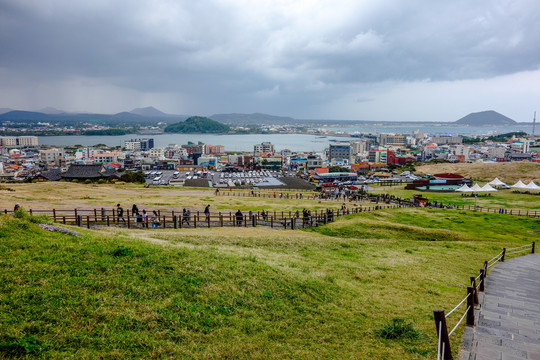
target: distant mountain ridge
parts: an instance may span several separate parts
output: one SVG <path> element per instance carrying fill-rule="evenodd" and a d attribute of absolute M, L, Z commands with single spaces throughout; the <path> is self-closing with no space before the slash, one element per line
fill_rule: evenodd
<path fill-rule="evenodd" d="M 153 117 L 161 117 L 172 116 L 170 115 L 165 113 L 151 106 L 146 107 L 142 108 L 137 108 L 133 109 L 130 113 L 142 116 Z"/>
<path fill-rule="evenodd" d="M 512 125 L 517 124 L 517 122 L 493 110 L 489 110 L 470 114 L 460 119 L 455 122 L 457 124 L 473 126 L 489 126 Z"/>

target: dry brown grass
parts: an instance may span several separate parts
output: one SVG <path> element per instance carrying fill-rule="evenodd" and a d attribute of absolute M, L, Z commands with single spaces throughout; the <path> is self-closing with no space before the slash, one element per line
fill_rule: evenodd
<path fill-rule="evenodd" d="M 45 182 L 41 183 L 31 183 L 9 184 L 9 189 L 0 189 L 0 209 L 12 210 L 15 203 L 19 202 L 24 209 L 48 209 L 55 208 L 59 209 L 88 208 L 113 208 L 119 202 L 125 209 L 131 208 L 132 204 L 137 204 L 139 208 L 149 208 L 157 210 L 178 210 L 183 208 L 198 209 L 202 211 L 207 204 L 211 204 L 211 210 L 224 212 L 240 210 L 294 211 L 304 208 L 312 210 L 330 208 L 337 208 L 343 203 L 339 201 L 321 201 L 308 199 L 306 195 L 305 199 L 279 199 L 224 196 L 224 190 L 220 196 L 215 196 L 213 189 L 180 188 L 166 187 L 152 187 L 146 188 L 142 185 L 126 184 L 85 184 L 65 182 Z"/>
<path fill-rule="evenodd" d="M 417 173 L 422 174 L 449 173 L 456 173 L 476 181 L 490 181 L 497 177 L 502 181 L 510 185 L 521 179 L 525 182 L 531 181 L 540 182 L 540 164 L 529 162 L 524 162 L 484 163 L 477 163 L 437 164 L 422 165 L 417 167 Z"/>

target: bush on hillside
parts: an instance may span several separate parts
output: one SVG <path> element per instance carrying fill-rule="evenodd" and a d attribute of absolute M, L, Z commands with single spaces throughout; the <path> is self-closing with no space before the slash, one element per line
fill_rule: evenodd
<path fill-rule="evenodd" d="M 44 214 L 40 215 L 31 215 L 23 209 L 19 209 L 21 210 L 16 210 L 13 215 L 16 218 L 26 220 L 32 223 L 39 224 L 52 224 L 52 220 L 48 216 Z"/>
<path fill-rule="evenodd" d="M 145 183 L 145 176 L 143 172 L 139 170 L 140 171 L 135 172 L 127 171 L 120 177 L 120 180 L 124 182 L 137 183 Z"/>
<path fill-rule="evenodd" d="M 386 339 L 403 339 L 416 340 L 421 337 L 421 332 L 417 330 L 413 327 L 412 323 L 405 323 L 405 320 L 400 318 L 393 318 L 392 321 L 386 324 L 382 328 L 375 330 L 375 334 L 380 337 Z"/>

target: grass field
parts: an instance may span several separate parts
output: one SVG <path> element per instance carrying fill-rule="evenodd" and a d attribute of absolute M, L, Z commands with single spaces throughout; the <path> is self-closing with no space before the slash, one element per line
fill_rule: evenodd
<path fill-rule="evenodd" d="M 213 189 L 206 189 L 175 187 L 146 187 L 134 184 L 120 184 L 116 185 L 108 184 L 83 184 L 67 182 L 45 182 L 29 184 L 7 184 L 0 186 L 0 208 L 12 209 L 15 203 L 19 202 L 24 209 L 63 208 L 114 208 L 118 202 L 126 209 L 135 203 L 141 208 L 160 209 L 179 209 L 186 208 L 203 210 L 206 205 L 210 204 L 213 211 L 223 211 L 250 210 L 257 211 L 262 209 L 279 211 L 286 210 L 293 211 L 304 208 L 314 210 L 330 207 L 337 208 L 343 203 L 339 201 L 328 201 L 320 202 L 307 199 L 300 200 L 294 199 L 272 199 L 222 196 L 216 197 Z M 311 192 L 304 192 L 304 194 L 311 194 Z"/>
<path fill-rule="evenodd" d="M 141 185 L 130 184 L 116 185 L 94 185 L 63 182 L 47 182 L 32 184 L 7 184 L 0 186 L 0 209 L 12 210 L 15 203 L 19 202 L 24 209 L 49 209 L 53 207 L 58 209 L 89 208 L 114 208 L 117 203 L 121 203 L 126 210 L 136 203 L 140 209 L 165 210 L 188 208 L 202 211 L 208 203 L 213 211 L 221 211 L 225 212 L 239 210 L 294 211 L 303 209 L 318 210 L 329 208 L 339 208 L 343 202 L 331 200 L 313 200 L 308 198 L 313 192 L 302 192 L 305 199 L 235 197 L 223 196 L 226 191 L 222 191 L 220 196 L 215 196 L 213 190 L 207 189 L 164 187 L 145 187 Z M 490 197 L 478 197 L 478 206 L 497 209 L 503 207 L 511 209 L 540 210 L 540 196 L 535 195 L 512 193 L 509 189 L 493 193 Z M 458 193 L 438 193 L 404 190 L 404 186 L 382 187 L 373 194 L 388 193 L 406 199 L 410 198 L 414 194 L 421 194 L 432 201 L 469 206 L 474 206 L 475 199 L 471 197 L 463 197 Z M 373 205 L 368 203 L 358 203 L 362 206 Z M 273 191 L 262 191 L 262 193 L 273 193 Z M 288 193 L 299 193 L 302 191 L 292 191 Z"/>
<path fill-rule="evenodd" d="M 491 209 L 508 208 L 506 209 L 540 210 L 540 195 L 514 193 L 509 189 L 490 193 L 490 196 L 479 195 L 477 199 L 477 206 Z M 461 206 L 469 206 L 474 207 L 475 203 L 475 198 L 470 196 L 464 197 L 459 193 L 454 192 L 448 193 L 440 193 L 415 190 L 405 190 L 403 186 L 394 186 L 392 187 L 376 187 L 381 190 L 373 193 L 388 193 L 403 198 L 409 198 L 416 194 L 420 194 L 424 197 L 428 198 L 430 202 L 438 201 L 437 203 L 449 204 Z"/>
<path fill-rule="evenodd" d="M 161 231 L 113 229 L 94 231 L 76 228 L 79 237 L 43 230 L 27 221 L 0 215 L 0 357 L 111 359 L 151 358 L 342 359 L 435 359 L 436 339 L 432 311 L 437 308 L 450 309 L 464 296 L 469 277 L 476 274 L 484 262 L 504 248 L 538 241 L 538 221 L 525 218 L 449 210 L 395 209 L 347 216 L 326 226 L 303 231 L 289 231 L 248 228 L 239 232 L 234 228 L 166 230 Z M 394 319 L 401 318 L 414 327 L 416 336 L 411 339 L 386 340 L 379 337 L 376 332 Z"/>

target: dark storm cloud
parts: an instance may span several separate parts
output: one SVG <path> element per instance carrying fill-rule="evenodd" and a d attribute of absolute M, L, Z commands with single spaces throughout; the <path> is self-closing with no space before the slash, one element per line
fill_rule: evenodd
<path fill-rule="evenodd" d="M 372 94 L 353 94 L 371 84 L 388 82 L 451 81 L 493 77 L 538 69 L 540 64 L 540 49 L 536 35 L 540 33 L 539 6 L 536 1 L 495 1 L 477 2 L 464 1 L 342 1 L 330 2 L 310 0 L 293 2 L 277 1 L 124 1 L 4 0 L 0 4 L 0 75 L 5 86 L 31 87 L 36 81 L 46 83 L 53 90 L 57 83 L 78 79 L 95 80 L 104 86 L 150 94 L 162 93 L 184 97 L 194 111 L 264 111 L 281 106 L 284 112 L 302 114 L 302 108 L 316 102 L 314 107 L 322 109 L 326 103 L 350 95 L 352 104 L 368 102 Z"/>

